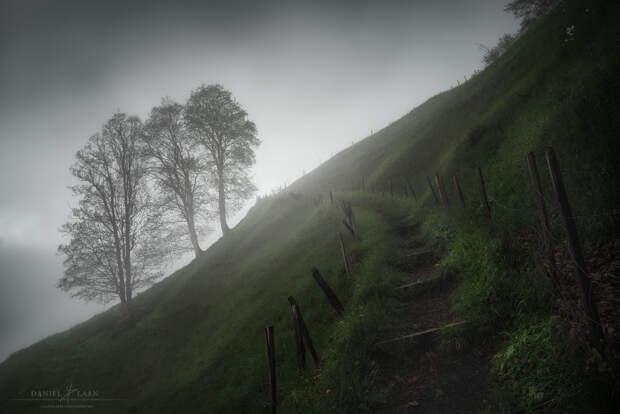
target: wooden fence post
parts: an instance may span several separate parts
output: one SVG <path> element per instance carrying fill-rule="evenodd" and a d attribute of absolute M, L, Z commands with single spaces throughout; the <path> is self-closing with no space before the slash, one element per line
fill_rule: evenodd
<path fill-rule="evenodd" d="M 449 206 L 449 201 L 447 197 L 447 192 L 446 194 L 445 188 L 443 184 L 443 181 L 437 172 L 435 176 L 436 183 L 439 193 L 442 204 L 447 207 Z"/>
<path fill-rule="evenodd" d="M 491 214 L 489 205 L 487 195 L 484 179 L 480 167 L 476 167 L 476 172 L 478 179 L 480 187 L 482 203 L 483 210 L 485 215 L 489 218 L 491 218 Z"/>
<path fill-rule="evenodd" d="M 333 193 L 331 189 L 329 195 L 330 193 L 330 197 L 331 203 L 332 205 L 334 204 Z"/>
<path fill-rule="evenodd" d="M 267 347 L 267 351 L 269 367 L 269 377 L 270 393 L 272 409 L 272 413 L 276 413 L 276 388 L 275 353 L 274 330 L 273 326 L 265 327 L 265 334 Z"/>
<path fill-rule="evenodd" d="M 342 221 L 346 228 L 350 231 L 353 236 L 359 240 L 361 239 L 358 233 L 354 214 L 352 208 L 351 204 L 343 200 L 341 202 L 341 208 L 344 213 L 346 218 Z"/>
<path fill-rule="evenodd" d="M 427 182 L 429 186 L 431 192 L 436 203 L 439 203 L 439 201 L 436 193 L 433 187 L 431 180 L 429 176 L 427 176 Z"/>
<path fill-rule="evenodd" d="M 346 275 L 347 279 L 351 277 L 350 270 L 349 261 L 347 256 L 343 239 L 342 235 L 339 231 L 338 234 L 341 253 L 343 258 Z"/>
<path fill-rule="evenodd" d="M 406 184 L 411 194 L 415 201 L 417 201 L 417 197 L 415 192 L 408 178 L 405 178 Z"/>
<path fill-rule="evenodd" d="M 536 162 L 535 157 L 533 152 L 528 152 L 527 156 L 527 160 L 535 198 L 538 207 L 539 219 L 541 224 L 543 236 L 543 245 L 544 253 L 549 264 L 548 274 L 550 278 L 554 288 L 561 297 L 562 293 L 561 287 L 558 278 L 555 262 L 553 242 L 552 236 L 545 203 L 541 184 Z"/>
<path fill-rule="evenodd" d="M 342 317 L 344 310 L 343 306 L 333 291 L 329 286 L 322 276 L 317 268 L 312 268 L 312 275 L 319 286 L 323 291 L 331 305 L 337 312 Z"/>
<path fill-rule="evenodd" d="M 343 225 L 347 228 L 353 237 L 358 238 L 359 238 L 355 232 L 355 230 L 351 227 L 347 221 L 343 219 L 342 221 Z"/>
<path fill-rule="evenodd" d="M 465 208 L 465 202 L 464 197 L 460 184 L 456 175 L 453 176 L 453 181 L 462 207 Z"/>
<path fill-rule="evenodd" d="M 581 295 L 589 325 L 591 337 L 594 345 L 601 355 L 605 356 L 605 339 L 597 309 L 592 299 L 591 290 L 591 282 L 586 270 L 585 262 L 582 251 L 581 245 L 563 181 L 554 151 L 550 146 L 545 151 L 548 169 L 550 174 L 554 190 L 564 222 L 566 231 L 568 236 L 569 248 L 574 263 L 577 276 L 581 289 Z"/>
<path fill-rule="evenodd" d="M 291 309 L 293 317 L 293 322 L 295 338 L 297 352 L 298 364 L 300 371 L 303 371 L 305 368 L 305 351 L 299 318 L 298 316 L 299 312 L 296 304 L 291 304 Z"/>
<path fill-rule="evenodd" d="M 308 347 L 309 350 L 314 362 L 315 367 L 319 368 L 319 360 L 318 355 L 314 347 L 305 323 L 300 309 L 294 298 L 289 295 L 288 300 L 291 305 L 292 310 L 294 317 L 298 322 L 299 327 L 302 339 Z M 304 367 L 305 365 L 305 348 L 304 350 Z M 302 345 L 303 348 L 303 342 Z"/>

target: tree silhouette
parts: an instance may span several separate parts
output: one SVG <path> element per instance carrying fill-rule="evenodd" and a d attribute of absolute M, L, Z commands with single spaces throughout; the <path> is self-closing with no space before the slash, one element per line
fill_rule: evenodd
<path fill-rule="evenodd" d="M 255 124 L 247 119 L 247 114 L 233 98 L 230 92 L 226 90 L 220 85 L 202 85 L 192 92 L 185 109 L 185 118 L 188 128 L 196 139 L 204 146 L 208 155 L 208 165 L 212 173 L 212 178 L 218 193 L 218 208 L 221 228 L 224 235 L 228 234 L 227 215 L 241 208 L 243 201 L 249 198 L 256 190 L 248 175 L 249 169 L 255 162 L 254 149 L 261 143 L 257 137 Z"/>
<path fill-rule="evenodd" d="M 64 275 L 58 283 L 58 287 L 86 300 L 98 299 L 105 303 L 117 296 L 129 311 L 134 291 L 149 285 L 162 275 L 161 268 L 168 254 L 160 234 L 160 215 L 152 206 L 145 178 L 146 171 L 141 149 L 142 124 L 138 118 L 116 113 L 104 126 L 100 134 L 93 135 L 84 148 L 76 154 L 77 161 L 70 170 L 80 183 L 71 187 L 73 194 L 80 197 L 78 207 L 72 209 L 72 220 L 61 227 L 61 231 L 70 237 L 69 243 L 59 246 L 59 251 L 66 256 Z"/>
<path fill-rule="evenodd" d="M 183 243 L 186 239 L 183 235 L 189 235 L 189 240 L 197 258 L 201 252 L 199 241 L 199 236 L 203 235 L 207 227 L 205 223 L 201 226 L 197 226 L 197 219 L 201 217 L 206 219 L 209 215 L 206 209 L 211 197 L 208 191 L 207 182 L 208 171 L 206 162 L 201 161 L 196 141 L 191 138 L 183 122 L 183 106 L 165 98 L 160 106 L 153 108 L 144 129 L 145 153 L 149 160 L 149 173 L 154 179 L 159 189 L 158 203 L 167 211 L 172 212 L 185 223 L 187 231 L 173 231 L 177 236 L 169 240 Z"/>

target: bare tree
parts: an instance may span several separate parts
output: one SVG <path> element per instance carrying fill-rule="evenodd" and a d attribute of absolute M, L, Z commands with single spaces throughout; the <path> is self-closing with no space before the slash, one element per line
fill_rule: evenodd
<path fill-rule="evenodd" d="M 104 126 L 101 133 L 93 135 L 85 147 L 76 154 L 77 161 L 70 170 L 80 183 L 71 187 L 73 193 L 80 198 L 78 206 L 72 210 L 72 220 L 64 225 L 60 230 L 70 237 L 69 243 L 59 246 L 59 251 L 66 256 L 64 276 L 59 280 L 58 287 L 66 291 L 71 291 L 74 296 L 89 300 L 97 299 L 105 303 L 118 296 L 120 302 L 130 309 L 133 292 L 149 285 L 162 275 L 162 266 L 167 256 L 167 250 L 159 235 L 159 213 L 152 208 L 145 178 L 144 162 L 141 156 L 140 141 L 142 125 L 139 119 L 117 112 Z"/>
<path fill-rule="evenodd" d="M 167 211 L 173 212 L 175 217 L 180 217 L 186 226 L 187 232 L 176 231 L 177 236 L 186 233 L 197 258 L 200 254 L 199 236 L 203 236 L 207 228 L 205 221 L 197 229 L 197 221 L 200 217 L 209 218 L 207 207 L 211 199 L 207 185 L 208 171 L 206 163 L 201 161 L 196 141 L 189 136 L 183 123 L 183 106 L 168 99 L 164 99 L 161 105 L 152 109 L 150 117 L 145 126 L 144 140 L 146 145 L 145 152 L 150 162 L 150 174 L 155 180 L 160 190 L 159 204 Z M 183 244 L 186 237 L 174 237 Z M 203 214 L 199 215 L 200 210 Z"/>
<path fill-rule="evenodd" d="M 226 220 L 228 215 L 241 208 L 245 200 L 252 196 L 256 189 L 248 177 L 249 169 L 255 162 L 254 149 L 261 143 L 257 137 L 255 124 L 247 119 L 247 114 L 233 98 L 230 92 L 226 90 L 220 85 L 203 85 L 192 92 L 185 109 L 185 118 L 188 128 L 207 151 L 209 157 L 208 162 L 218 193 L 218 208 L 222 232 L 225 236 L 230 231 Z"/>

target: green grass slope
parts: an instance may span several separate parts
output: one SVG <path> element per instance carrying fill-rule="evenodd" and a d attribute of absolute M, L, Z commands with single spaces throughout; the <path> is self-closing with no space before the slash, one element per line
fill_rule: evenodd
<path fill-rule="evenodd" d="M 275 325 L 279 397 L 282 410 L 289 412 L 368 412 L 383 398 L 373 381 L 374 363 L 368 355 L 377 331 L 391 322 L 395 307 L 389 290 L 402 275 L 394 264 L 394 251 L 404 240 L 392 227 L 420 224 L 423 236 L 443 253 L 439 271 L 461 275 L 454 299 L 456 309 L 481 321 L 481 334 L 501 338 L 504 350 L 494 371 L 501 382 L 498 392 L 509 401 L 502 409 L 564 411 L 589 409 L 601 395 L 601 379 L 586 369 L 585 356 L 577 341 L 562 340 L 567 328 L 550 315 L 549 289 L 533 254 L 531 235 L 536 233 L 537 220 L 533 207 L 525 158 L 526 151 L 535 151 L 540 161 L 543 147 L 554 145 L 562 166 L 582 237 L 588 246 L 609 241 L 618 235 L 618 204 L 620 100 L 619 6 L 602 2 L 585 5 L 567 2 L 521 37 L 501 59 L 460 86 L 433 97 L 393 124 L 342 152 L 289 187 L 291 193 L 260 200 L 227 239 L 218 241 L 201 257 L 135 298 L 135 316 L 127 319 L 118 307 L 13 354 L 0 367 L 0 411 L 39 411 L 40 403 L 8 400 L 27 397 L 32 389 L 58 389 L 70 384 L 115 400 L 95 402 L 93 412 L 269 412 L 263 327 Z M 321 369 L 298 374 L 291 318 L 287 296 L 296 297 L 322 360 Z M 336 239 L 343 214 L 325 196 L 332 189 L 337 197 L 352 200 L 363 239 L 357 242 L 347 235 L 345 240 L 356 260 L 354 280 L 346 281 Z M 432 208 L 425 177 L 436 173 L 459 176 L 467 199 L 467 210 Z M 347 311 L 343 319 L 338 319 L 311 278 L 310 268 L 317 266 L 342 300 Z M 478 165 L 484 170 L 493 213 L 493 225 L 480 218 L 474 167 Z M 396 192 L 402 192 L 407 178 L 421 197 L 418 202 L 359 192 L 362 178 L 368 189 L 388 190 L 390 180 Z M 561 235 L 561 220 L 553 220 L 554 232 Z M 568 36 L 565 28 L 575 25 L 575 36 Z M 456 197 L 450 185 L 447 194 L 455 205 Z M 562 347 L 563 360 L 553 351 Z M 324 202 L 314 200 L 320 192 Z"/>
<path fill-rule="evenodd" d="M 317 349 L 324 351 L 333 340 L 333 330 L 342 326 L 311 277 L 310 269 L 316 265 L 345 304 L 357 291 L 345 285 L 336 232 L 341 219 L 339 209 L 326 203 L 319 206 L 307 199 L 286 196 L 261 201 L 235 229 L 230 238 L 218 241 L 202 257 L 136 297 L 134 317 L 128 318 L 116 307 L 62 333 L 50 337 L 12 355 L 0 368 L 0 393 L 4 399 L 27 398 L 31 390 L 62 389 L 71 383 L 83 390 L 96 390 L 100 397 L 115 399 L 94 404 L 100 411 L 175 412 L 201 411 L 208 412 L 256 412 L 268 406 L 265 371 L 265 348 L 263 328 L 268 325 L 275 325 L 279 381 L 283 390 L 291 389 L 300 380 L 297 372 L 288 297 L 294 296 L 302 308 Z M 366 253 L 372 245 L 383 244 L 385 250 L 390 248 L 385 219 L 371 210 L 359 209 L 356 220 L 373 234 L 356 243 L 345 235 L 345 242 L 355 244 L 352 254 L 370 259 L 377 266 L 381 263 L 380 252 Z M 40 410 L 40 402 L 2 401 L 7 409 Z M 376 284 L 389 282 L 389 274 Z"/>

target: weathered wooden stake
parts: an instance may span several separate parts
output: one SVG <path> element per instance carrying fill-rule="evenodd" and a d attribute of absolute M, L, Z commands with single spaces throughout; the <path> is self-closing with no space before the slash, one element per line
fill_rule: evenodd
<path fill-rule="evenodd" d="M 408 178 L 405 178 L 406 184 L 413 198 L 417 201 L 417 197 L 415 192 Z"/>
<path fill-rule="evenodd" d="M 489 218 L 491 218 L 491 214 L 489 205 L 487 195 L 484 179 L 480 167 L 476 167 L 476 172 L 478 179 L 480 187 L 482 203 L 483 210 L 485 215 Z"/>
<path fill-rule="evenodd" d="M 343 306 L 333 291 L 329 286 L 322 276 L 317 268 L 312 268 L 312 275 L 319 286 L 323 291 L 331 305 L 337 312 L 342 317 L 344 310 Z"/>
<path fill-rule="evenodd" d="M 275 368 L 276 364 L 275 359 L 275 349 L 274 334 L 274 330 L 273 326 L 265 327 L 265 333 L 267 348 L 267 352 L 269 368 L 269 379 L 271 402 L 272 409 L 272 413 L 276 413 L 276 373 Z"/>
<path fill-rule="evenodd" d="M 314 347 L 305 323 L 300 309 L 294 298 L 289 295 L 288 300 L 291 305 L 294 317 L 298 322 L 302 338 L 305 342 L 305 345 L 307 345 L 314 362 L 315 367 L 319 368 L 319 358 L 317 353 Z M 304 367 L 305 365 L 305 349 L 304 351 Z"/>
<path fill-rule="evenodd" d="M 439 200 L 435 191 L 432 184 L 431 180 L 429 176 L 427 176 L 427 181 L 431 192 L 436 203 L 439 203 Z"/>
<path fill-rule="evenodd" d="M 351 233 L 354 237 L 361 240 L 357 231 L 356 223 L 355 218 L 351 204 L 343 200 L 341 202 L 341 208 L 344 213 L 346 218 L 343 222 L 345 226 Z"/>
<path fill-rule="evenodd" d="M 460 184 L 456 175 L 453 176 L 453 181 L 459 197 L 460 202 L 462 207 L 465 208 L 465 202 L 464 197 Z"/>
<path fill-rule="evenodd" d="M 449 206 L 449 200 L 448 200 L 443 181 L 440 176 L 436 172 L 435 177 L 436 183 L 439 193 L 442 204 L 447 207 Z"/>
<path fill-rule="evenodd" d="M 330 197 L 331 203 L 332 205 L 334 204 L 333 193 L 331 189 L 329 195 L 330 193 Z"/>
<path fill-rule="evenodd" d="M 298 316 L 299 312 L 296 304 L 291 304 L 291 309 L 293 317 L 293 322 L 295 338 L 297 353 L 298 365 L 301 372 L 305 369 L 305 351 L 299 318 Z"/>
<path fill-rule="evenodd" d="M 548 168 L 556 196 L 564 222 L 566 231 L 568 236 L 569 248 L 574 263 L 577 276 L 581 289 L 581 294 L 590 329 L 591 339 L 596 349 L 605 357 L 605 340 L 603 331 L 601 326 L 600 319 L 596 306 L 592 299 L 591 290 L 591 282 L 587 274 L 585 262 L 582 251 L 581 245 L 563 181 L 554 151 L 551 147 L 548 147 L 545 152 Z"/>
<path fill-rule="evenodd" d="M 341 253 L 343 258 L 345 270 L 347 278 L 347 279 L 350 278 L 350 270 L 348 257 L 346 253 L 345 247 L 342 235 L 339 231 L 338 233 L 339 241 Z"/>
<path fill-rule="evenodd" d="M 536 203 L 537 203 L 539 219 L 541 224 L 543 236 L 543 250 L 549 265 L 548 274 L 556 292 L 561 295 L 562 293 L 561 287 L 558 280 L 555 262 L 553 241 L 545 203 L 541 184 L 536 162 L 535 157 L 533 152 L 528 152 L 527 156 L 527 160 L 535 198 Z"/>
<path fill-rule="evenodd" d="M 347 214 L 349 221 L 349 223 L 357 235 L 358 231 L 356 220 L 352 207 L 350 203 L 347 203 Z"/>
<path fill-rule="evenodd" d="M 349 225 L 346 220 L 343 219 L 342 221 L 343 225 L 347 228 L 352 235 L 354 237 L 358 238 L 358 237 L 355 232 L 353 228 Z"/>

